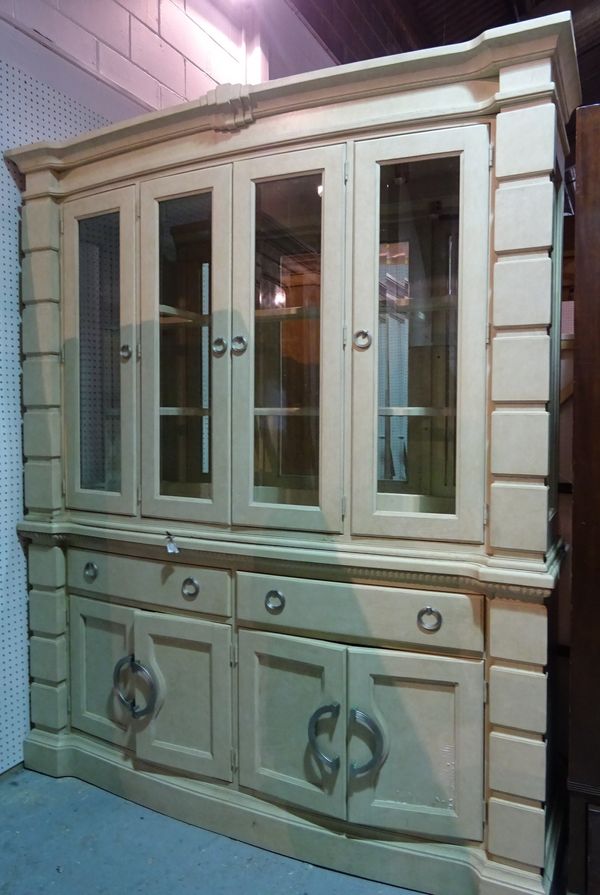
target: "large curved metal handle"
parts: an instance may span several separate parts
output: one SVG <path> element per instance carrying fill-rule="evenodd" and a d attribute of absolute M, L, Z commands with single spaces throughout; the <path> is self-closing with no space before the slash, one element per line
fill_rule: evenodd
<path fill-rule="evenodd" d="M 155 709 L 157 697 L 157 684 L 150 670 L 131 655 L 121 658 L 116 664 L 113 671 L 113 689 L 119 700 L 130 712 L 133 719 L 138 719 L 152 713 Z M 127 666 L 132 674 L 139 674 L 148 687 L 149 694 L 146 706 L 141 707 L 137 705 L 134 698 L 130 699 L 121 687 L 121 674 Z"/>
<path fill-rule="evenodd" d="M 132 717 L 136 719 L 152 714 L 155 708 L 157 699 L 157 684 L 151 671 L 141 663 L 135 660 L 131 664 L 132 673 L 140 675 L 148 687 L 149 693 L 147 703 L 145 707 L 139 707 L 133 704 L 131 708 Z"/>
<path fill-rule="evenodd" d="M 130 700 L 121 687 L 121 674 L 124 668 L 130 665 L 134 658 L 132 655 L 130 656 L 126 656 L 117 661 L 113 671 L 113 689 L 120 702 L 130 710 L 131 705 L 134 700 Z"/>
<path fill-rule="evenodd" d="M 355 778 L 364 775 L 372 771 L 377 771 L 383 764 L 387 758 L 388 750 L 383 732 L 379 725 L 367 714 L 361 710 L 353 707 L 350 712 L 350 720 L 367 728 L 374 738 L 375 742 L 372 758 L 362 766 L 357 766 L 353 761 L 349 767 L 349 778 Z"/>
<path fill-rule="evenodd" d="M 317 744 L 317 726 L 320 719 L 326 715 L 330 715 L 335 719 L 339 716 L 340 710 L 340 704 L 336 703 L 322 706 L 315 710 L 308 721 L 308 738 L 310 747 L 316 759 L 331 772 L 337 771 L 340 766 L 340 760 L 339 756 L 330 757 L 321 751 Z"/>

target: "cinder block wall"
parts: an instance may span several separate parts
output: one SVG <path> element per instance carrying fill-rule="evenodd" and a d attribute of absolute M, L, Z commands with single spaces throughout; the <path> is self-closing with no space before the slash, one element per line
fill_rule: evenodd
<path fill-rule="evenodd" d="M 62 0 L 0 0 L 0 17 L 36 40 L 152 109 L 159 109 L 198 97 L 219 83 L 261 80 L 267 76 L 266 68 L 256 64 L 256 54 L 247 52 L 247 28 L 243 19 L 246 13 L 239 12 L 239 21 L 232 21 L 207 0 Z"/>

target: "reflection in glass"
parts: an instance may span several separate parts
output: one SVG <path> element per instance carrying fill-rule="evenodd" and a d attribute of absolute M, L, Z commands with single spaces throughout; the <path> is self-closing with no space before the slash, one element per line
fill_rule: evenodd
<path fill-rule="evenodd" d="M 120 492 L 121 477 L 120 336 L 120 225 L 118 211 L 79 220 L 79 351 L 80 403 L 80 483 L 82 488 L 105 492 Z"/>
<path fill-rule="evenodd" d="M 317 505 L 319 473 L 319 422 L 321 263 L 321 212 L 322 178 L 319 173 L 256 183 L 255 312 L 254 500 L 284 504 Z"/>
<path fill-rule="evenodd" d="M 159 202 L 160 425 L 160 493 L 165 495 L 208 498 L 212 496 L 210 391 L 211 385 L 210 351 L 211 321 L 211 193 L 202 193 Z"/>
<path fill-rule="evenodd" d="M 378 384 L 378 493 L 407 495 L 406 509 L 423 512 L 455 513 L 456 440 L 458 261 L 460 162 L 457 157 L 382 165 L 380 171 Z"/>

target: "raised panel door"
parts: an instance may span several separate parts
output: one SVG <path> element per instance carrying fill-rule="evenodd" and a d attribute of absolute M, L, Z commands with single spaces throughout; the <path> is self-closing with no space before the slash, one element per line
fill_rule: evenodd
<path fill-rule="evenodd" d="M 244 630 L 240 632 L 240 784 L 268 797 L 365 826 L 393 831 L 480 841 L 483 832 L 483 661 L 341 645 L 284 635 Z"/>
<path fill-rule="evenodd" d="M 344 646 L 275 634 L 242 630 L 239 636 L 239 702 L 240 780 L 241 785 L 286 803 L 341 818 L 346 817 L 346 650 Z"/>
<path fill-rule="evenodd" d="M 353 822 L 391 830 L 462 839 L 482 840 L 483 825 L 483 662 L 479 661 L 355 647 L 348 647 L 348 682 L 350 706 L 349 746 L 348 819 Z"/>
<path fill-rule="evenodd" d="M 231 630 L 228 626 L 199 620 L 138 611 L 135 615 L 135 659 L 148 668 L 155 682 L 157 694 L 156 707 L 146 720 L 137 722 L 136 752 L 139 757 L 149 762 L 191 773 L 230 781 L 232 777 L 231 756 L 232 743 L 230 647 L 231 643 Z"/>
<path fill-rule="evenodd" d="M 71 691 L 71 717 L 73 727 L 121 746 L 133 749 L 135 742 L 129 710 L 118 700 L 113 690 L 113 674 L 116 664 L 123 658 L 133 654 L 133 634 L 134 610 L 77 596 L 71 596 L 70 601 Z M 133 683 L 130 678 L 126 684 L 129 698 L 134 698 Z"/>

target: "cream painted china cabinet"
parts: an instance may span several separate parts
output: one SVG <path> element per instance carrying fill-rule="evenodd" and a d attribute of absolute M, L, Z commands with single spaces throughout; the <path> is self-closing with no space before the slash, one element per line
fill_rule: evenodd
<path fill-rule="evenodd" d="M 22 534 L 29 545 L 32 730 L 25 745 L 27 766 L 55 775 L 75 775 L 179 818 L 299 858 L 437 895 L 534 895 L 550 884 L 560 820 L 548 773 L 552 745 L 547 717 L 550 613 L 560 554 L 554 527 L 558 278 L 565 129 L 579 94 L 570 18 L 561 14 L 488 32 L 470 43 L 350 65 L 251 87 L 224 85 L 196 102 L 108 128 L 63 144 L 28 146 L 8 153 L 25 177 L 23 224 L 23 379 L 26 505 Z"/>

